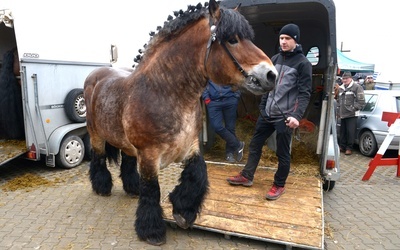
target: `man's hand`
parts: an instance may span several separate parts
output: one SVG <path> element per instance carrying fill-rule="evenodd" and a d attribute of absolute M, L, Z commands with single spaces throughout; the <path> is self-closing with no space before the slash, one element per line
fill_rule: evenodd
<path fill-rule="evenodd" d="M 290 128 L 294 129 L 298 127 L 299 126 L 299 122 L 296 118 L 292 117 L 288 117 L 285 122 L 286 122 L 286 125 Z"/>

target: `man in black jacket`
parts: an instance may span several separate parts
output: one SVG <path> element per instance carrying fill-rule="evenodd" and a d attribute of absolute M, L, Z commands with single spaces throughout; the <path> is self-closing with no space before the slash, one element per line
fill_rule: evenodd
<path fill-rule="evenodd" d="M 302 117 L 308 105 L 310 99 L 312 84 L 312 65 L 304 55 L 300 44 L 298 44 L 300 37 L 300 31 L 298 26 L 294 24 L 287 24 L 280 30 L 279 37 L 280 46 L 279 53 L 272 57 L 271 59 L 279 73 L 274 90 L 264 95 L 260 104 L 260 115 L 257 121 L 255 131 L 249 146 L 249 155 L 248 160 L 244 168 L 238 175 L 226 179 L 232 185 L 252 186 L 255 172 L 261 157 L 262 149 L 267 139 L 276 131 L 277 146 L 276 153 L 279 162 L 277 171 L 274 176 L 274 181 L 273 185 L 267 194 L 265 199 L 272 200 L 278 199 L 285 191 L 285 185 L 290 169 L 290 148 L 293 129 L 297 128 Z"/>

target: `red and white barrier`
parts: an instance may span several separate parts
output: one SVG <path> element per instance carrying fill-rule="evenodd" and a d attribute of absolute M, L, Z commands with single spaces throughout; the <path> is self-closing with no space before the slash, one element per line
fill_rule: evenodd
<path fill-rule="evenodd" d="M 396 176 L 400 178 L 400 142 L 399 145 L 399 153 L 397 158 L 383 158 L 383 156 L 394 137 L 395 136 L 400 136 L 400 113 L 383 112 L 382 117 L 382 121 L 387 121 L 389 128 L 388 134 L 383 142 L 374 158 L 370 161 L 368 170 L 367 170 L 362 179 L 364 181 L 369 180 L 375 169 L 379 166 L 397 166 L 397 172 Z"/>

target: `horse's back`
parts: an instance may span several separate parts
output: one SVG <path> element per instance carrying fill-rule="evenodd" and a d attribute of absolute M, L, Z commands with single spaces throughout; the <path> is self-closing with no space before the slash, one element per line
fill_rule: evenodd
<path fill-rule="evenodd" d="M 84 84 L 84 88 L 86 93 L 88 93 L 97 85 L 95 84 L 101 83 L 107 81 L 114 81 L 117 79 L 125 78 L 133 72 L 133 68 L 123 68 L 105 67 L 101 67 L 92 71 L 87 77 Z"/>
<path fill-rule="evenodd" d="M 90 112 L 90 107 L 92 106 L 94 90 L 96 87 L 100 90 L 105 88 L 110 85 L 114 85 L 122 81 L 134 71 L 130 68 L 121 68 L 105 67 L 101 67 L 92 71 L 87 77 L 84 83 L 84 95 L 88 112 Z"/>
<path fill-rule="evenodd" d="M 84 85 L 84 95 L 87 111 L 87 125 L 88 129 L 93 135 L 99 133 L 100 124 L 105 123 L 105 118 L 110 122 L 106 124 L 116 129 L 121 129 L 120 119 L 118 110 L 120 109 L 124 99 L 122 96 L 125 91 L 121 91 L 121 86 L 123 86 L 124 81 L 133 71 L 133 69 L 123 68 L 102 67 L 94 70 L 87 76 Z"/>

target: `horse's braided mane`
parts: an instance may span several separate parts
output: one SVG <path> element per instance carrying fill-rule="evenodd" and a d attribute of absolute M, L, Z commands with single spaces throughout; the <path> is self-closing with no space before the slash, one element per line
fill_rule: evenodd
<path fill-rule="evenodd" d="M 149 43 L 144 45 L 144 49 L 139 49 L 139 54 L 134 58 L 134 62 L 139 63 L 145 58 L 147 54 L 151 54 L 152 48 L 157 46 L 161 42 L 170 40 L 173 35 L 178 33 L 182 28 L 189 24 L 194 22 L 207 15 L 208 15 L 208 2 L 205 1 L 204 8 L 200 2 L 195 6 L 189 4 L 186 11 L 181 10 L 173 12 L 175 17 L 174 19 L 170 14 L 162 27 L 158 25 L 157 29 L 158 33 L 152 31 L 149 33 L 151 37 Z M 241 39 L 245 39 L 254 40 L 254 31 L 246 19 L 237 11 L 220 7 L 221 11 L 221 18 L 217 26 L 216 34 L 217 38 L 220 42 L 224 42 L 230 39 L 236 34 Z"/>
<path fill-rule="evenodd" d="M 208 2 L 206 2 L 203 7 L 201 3 L 199 3 L 195 6 L 189 4 L 186 11 L 181 10 L 173 12 L 175 17 L 175 18 L 170 15 L 168 16 L 167 21 L 165 21 L 163 27 L 159 26 L 157 28 L 158 33 L 152 31 L 149 33 L 150 37 L 150 41 L 144 45 L 144 50 L 139 48 L 139 53 L 134 60 L 137 64 L 138 63 L 143 60 L 144 57 L 151 52 L 152 48 L 156 46 L 160 43 L 166 40 L 169 40 L 172 36 L 178 32 L 184 27 L 189 24 L 196 21 L 207 14 L 207 10 Z"/>

